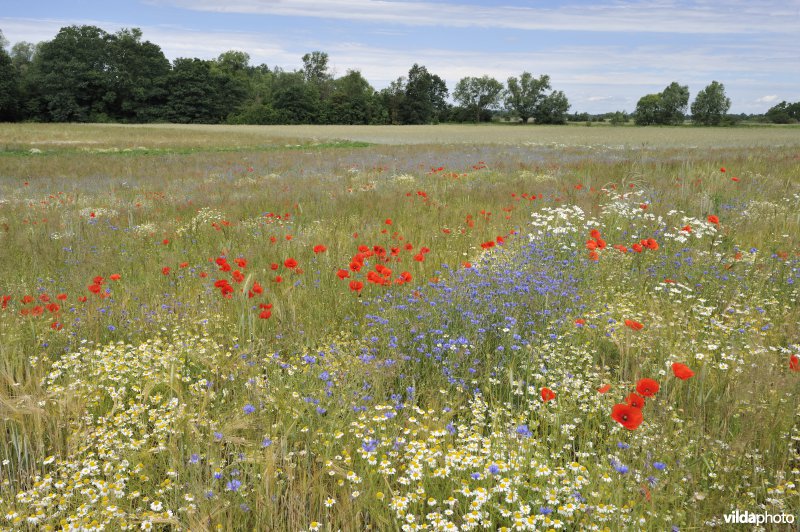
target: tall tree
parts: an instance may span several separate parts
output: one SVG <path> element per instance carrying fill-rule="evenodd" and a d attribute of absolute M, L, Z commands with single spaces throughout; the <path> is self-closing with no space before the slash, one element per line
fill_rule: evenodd
<path fill-rule="evenodd" d="M 668 125 L 677 125 L 682 124 L 688 107 L 689 97 L 688 85 L 680 85 L 676 82 L 673 82 L 663 90 L 661 94 L 660 123 Z"/>
<path fill-rule="evenodd" d="M 168 77 L 169 92 L 165 108 L 164 117 L 171 122 L 182 123 L 218 123 L 225 118 L 224 109 L 224 103 L 221 96 L 219 83 L 212 70 L 212 62 L 195 58 L 178 58 L 173 63 L 173 67 Z"/>
<path fill-rule="evenodd" d="M 32 80 L 38 87 L 42 101 L 43 120 L 60 122 L 79 122 L 108 120 L 108 102 L 116 97 L 111 93 L 108 73 L 109 59 L 107 43 L 110 37 L 108 33 L 97 27 L 87 25 L 63 27 L 53 40 L 41 45 L 32 65 Z"/>
<path fill-rule="evenodd" d="M 379 92 L 378 99 L 381 105 L 380 113 L 382 118 L 381 123 L 392 124 L 401 124 L 401 110 L 405 99 L 406 89 L 406 77 L 399 77 L 398 79 L 391 82 L 388 87 L 383 89 Z"/>
<path fill-rule="evenodd" d="M 479 122 L 483 113 L 498 106 L 503 89 L 503 85 L 497 80 L 486 75 L 480 78 L 474 77 L 466 77 L 461 79 L 457 84 L 453 93 L 453 98 L 463 107 L 469 110 L 473 115 L 475 122 Z"/>
<path fill-rule="evenodd" d="M 426 67 L 414 64 L 409 71 L 405 87 L 405 95 L 400 107 L 400 113 L 401 121 L 406 124 L 425 124 L 438 122 L 447 109 L 446 99 L 448 92 L 445 82 L 437 75 L 429 73 Z"/>
<path fill-rule="evenodd" d="M 333 91 L 328 103 L 326 111 L 326 121 L 330 123 L 345 124 L 369 124 L 372 120 L 374 90 L 359 71 L 349 70 L 346 75 L 333 81 Z"/>
<path fill-rule="evenodd" d="M 720 125 L 731 106 L 731 101 L 725 94 L 724 85 L 716 81 L 712 81 L 707 87 L 699 91 L 691 107 L 693 121 L 698 124 L 710 126 Z"/>
<path fill-rule="evenodd" d="M 534 113 L 534 119 L 537 124 L 562 124 L 566 123 L 567 115 L 570 105 L 566 96 L 562 91 L 555 91 L 541 99 Z"/>
<path fill-rule="evenodd" d="M 5 47 L 7 42 L 0 30 L 0 122 L 16 120 L 18 118 L 17 109 L 18 108 L 19 84 L 17 69 L 13 65 L 11 56 L 6 52 Z"/>
<path fill-rule="evenodd" d="M 649 94 L 640 98 L 637 104 L 634 115 L 634 121 L 636 125 L 646 126 L 649 125 L 656 125 L 661 123 L 660 111 L 662 107 L 660 94 Z"/>
<path fill-rule="evenodd" d="M 523 124 L 527 123 L 529 119 L 534 116 L 546 90 L 550 90 L 550 79 L 548 75 L 543 75 L 538 78 L 534 78 L 529 72 L 523 72 L 519 79 L 515 77 L 509 77 L 507 81 L 507 88 L 505 96 L 505 104 L 508 109 L 520 117 Z"/>
<path fill-rule="evenodd" d="M 148 41 L 142 42 L 142 33 L 139 28 L 121 30 L 108 39 L 108 65 L 109 89 L 113 96 L 108 98 L 108 113 L 115 119 L 127 122 L 147 122 L 160 118 L 167 96 L 167 79 L 170 72 L 170 65 L 159 46 Z"/>

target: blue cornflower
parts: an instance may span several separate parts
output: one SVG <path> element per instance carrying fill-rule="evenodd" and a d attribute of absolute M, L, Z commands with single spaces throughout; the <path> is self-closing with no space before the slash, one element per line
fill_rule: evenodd
<path fill-rule="evenodd" d="M 532 436 L 532 433 L 527 425 L 528 424 L 524 424 L 519 426 L 516 428 L 516 433 L 522 436 L 527 438 Z"/>
<path fill-rule="evenodd" d="M 262 440 L 261 445 L 264 448 L 271 446 L 273 442 L 271 438 L 266 437 Z"/>
<path fill-rule="evenodd" d="M 200 459 L 199 455 L 197 453 L 193 453 L 190 458 L 189 461 L 189 463 L 194 464 L 198 463 Z"/>
<path fill-rule="evenodd" d="M 500 471 L 500 469 L 498 465 L 496 464 L 491 464 L 488 469 L 489 473 L 490 473 L 494 475 L 498 474 Z"/>
<path fill-rule="evenodd" d="M 243 412 L 246 414 L 250 414 L 255 413 L 256 409 L 253 405 L 248 403 L 243 408 Z"/>
<path fill-rule="evenodd" d="M 660 471 L 666 469 L 666 464 L 662 462 L 654 462 L 653 465 L 654 468 Z"/>
<path fill-rule="evenodd" d="M 226 485 L 226 490 L 236 492 L 241 487 L 242 483 L 237 479 L 231 479 Z"/>
<path fill-rule="evenodd" d="M 624 475 L 624 474 L 628 473 L 629 469 L 628 467 L 622 464 L 615 464 L 614 467 L 617 472 Z"/>

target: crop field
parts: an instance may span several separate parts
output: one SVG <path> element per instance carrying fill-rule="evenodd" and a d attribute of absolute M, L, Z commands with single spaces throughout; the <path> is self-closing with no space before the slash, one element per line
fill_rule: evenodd
<path fill-rule="evenodd" d="M 765 529 L 786 529 L 800 514 L 800 134 L 797 128 L 687 128 L 468 126 L 390 127 L 18 125 L 0 125 L 0 507 L 0 530 L 689 530 L 726 529 L 735 511 L 776 520 Z"/>

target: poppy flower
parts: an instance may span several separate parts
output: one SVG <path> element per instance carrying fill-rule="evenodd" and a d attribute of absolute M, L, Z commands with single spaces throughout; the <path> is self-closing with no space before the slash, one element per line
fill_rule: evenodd
<path fill-rule="evenodd" d="M 64 301 L 67 299 L 67 294 L 65 293 L 60 293 L 62 294 L 59 294 L 55 297 L 59 300 Z M 4 300 L 5 298 L 7 296 L 4 296 Z M 9 295 L 8 297 L 10 297 Z"/>
<path fill-rule="evenodd" d="M 314 245 L 313 252 L 316 254 L 322 253 L 326 251 L 327 249 L 327 247 L 323 245 L 320 244 L 315 246 Z"/>
<path fill-rule="evenodd" d="M 168 245 L 170 243 L 169 239 L 164 239 L 162 242 L 163 245 Z"/>
<path fill-rule="evenodd" d="M 541 397 L 543 401 L 545 403 L 556 398 L 556 394 L 550 389 L 546 387 L 545 387 L 541 389 Z"/>
<path fill-rule="evenodd" d="M 296 260 L 293 258 L 289 258 L 284 261 L 284 266 L 289 269 L 291 269 L 296 268 L 298 264 Z"/>
<path fill-rule="evenodd" d="M 21 301 L 23 304 L 27 304 L 33 302 L 34 300 L 33 296 L 29 295 L 25 295 L 21 300 Z"/>
<path fill-rule="evenodd" d="M 640 253 L 643 251 L 643 247 L 641 244 L 637 243 L 636 243 L 631 246 L 634 251 L 638 253 Z"/>
<path fill-rule="evenodd" d="M 237 265 L 241 268 L 245 268 L 247 265 L 247 260 L 243 258 L 236 258 L 235 261 Z"/>
<path fill-rule="evenodd" d="M 642 397 L 634 393 L 630 393 L 625 399 L 626 404 L 632 407 L 640 409 L 644 407 L 645 403 L 645 399 Z"/>
<path fill-rule="evenodd" d="M 593 251 L 597 248 L 597 244 L 595 240 L 588 240 L 585 245 L 586 249 L 592 251 Z"/>
<path fill-rule="evenodd" d="M 682 233 L 683 232 L 690 233 L 692 232 L 691 226 L 690 225 L 686 225 L 681 228 Z"/>
<path fill-rule="evenodd" d="M 708 215 L 707 219 L 708 221 L 709 222 L 716 225 L 719 225 L 719 218 L 715 215 Z"/>
<path fill-rule="evenodd" d="M 586 323 L 585 319 L 581 318 L 579 318 L 574 321 L 575 325 L 580 326 L 582 326 L 586 324 Z"/>
<path fill-rule="evenodd" d="M 281 283 L 283 280 L 281 276 L 279 275 L 274 278 L 274 282 L 279 283 Z"/>
<path fill-rule="evenodd" d="M 600 239 L 601 235 L 600 231 L 598 229 L 594 229 L 590 231 L 590 235 L 592 239 L 596 239 L 594 240 Z"/>
<path fill-rule="evenodd" d="M 607 384 L 603 386 L 597 389 L 597 390 L 600 394 L 604 394 L 608 392 L 611 388 L 611 384 Z"/>
<path fill-rule="evenodd" d="M 643 329 L 644 325 L 640 322 L 628 319 L 627 318 L 624 322 L 625 325 L 633 330 L 638 331 L 642 329 Z"/>
<path fill-rule="evenodd" d="M 257 294 L 262 294 L 263 292 L 263 287 L 256 281 L 255 280 L 252 287 L 252 291 Z"/>
<path fill-rule="evenodd" d="M 415 261 L 419 262 L 423 262 L 424 260 L 425 259 L 423 254 L 422 253 L 418 253 L 420 254 L 417 254 L 413 257 Z"/>
<path fill-rule="evenodd" d="M 652 379 L 648 378 L 643 378 L 638 381 L 636 387 L 636 391 L 642 396 L 647 397 L 651 397 L 655 395 L 659 390 L 659 386 L 658 382 Z"/>
<path fill-rule="evenodd" d="M 278 270 L 279 266 L 277 263 L 271 263 L 270 268 L 272 271 Z"/>
<path fill-rule="evenodd" d="M 687 366 L 681 363 L 672 363 L 672 369 L 674 376 L 682 380 L 686 380 L 692 377 L 695 373 Z"/>
<path fill-rule="evenodd" d="M 617 404 L 612 407 L 611 418 L 629 430 L 635 430 L 643 422 L 643 417 L 641 409 L 625 404 Z"/>
<path fill-rule="evenodd" d="M 49 326 L 54 330 L 61 330 L 63 327 L 63 325 L 59 322 L 54 322 Z"/>
<path fill-rule="evenodd" d="M 384 223 L 386 224 L 384 225 L 392 225 L 392 223 L 393 223 L 391 219 L 387 218 Z"/>
<path fill-rule="evenodd" d="M 94 285 L 95 284 L 102 285 L 104 281 L 104 278 L 101 276 L 97 276 L 93 278 Z"/>
<path fill-rule="evenodd" d="M 724 173 L 726 172 L 726 168 L 725 167 L 721 167 L 720 170 L 720 172 Z"/>
<path fill-rule="evenodd" d="M 262 319 L 268 319 L 270 318 L 272 314 L 270 310 L 262 310 L 259 315 L 259 318 Z"/>
<path fill-rule="evenodd" d="M 350 290 L 353 291 L 358 292 L 360 293 L 363 288 L 363 282 L 362 282 L 354 280 L 349 283 Z"/>
<path fill-rule="evenodd" d="M 88 290 L 91 292 L 95 294 L 99 294 L 102 289 L 102 287 L 98 284 L 93 284 L 88 286 Z"/>
<path fill-rule="evenodd" d="M 233 278 L 235 282 L 240 283 L 244 281 L 245 277 L 239 270 L 235 270 L 232 274 L 232 278 Z"/>
<path fill-rule="evenodd" d="M 162 274 L 166 276 L 170 274 L 171 268 L 169 267 L 163 267 L 162 270 Z"/>
<path fill-rule="evenodd" d="M 116 273 L 109 276 L 109 279 L 113 281 L 118 281 L 121 279 L 121 275 L 117 273 Z"/>
<path fill-rule="evenodd" d="M 60 306 L 55 303 L 51 303 L 47 305 L 47 310 L 52 313 L 56 313 L 60 310 Z"/>
<path fill-rule="evenodd" d="M 78 299 L 78 301 L 83 303 L 87 301 L 87 297 L 85 296 L 79 296 Z"/>
<path fill-rule="evenodd" d="M 789 365 L 789 369 L 796 372 L 800 371 L 800 358 L 797 354 L 793 354 L 790 356 Z"/>
<path fill-rule="evenodd" d="M 347 270 L 343 269 L 339 269 L 336 275 L 342 280 L 343 280 L 348 277 L 349 277 L 349 273 Z"/>
<path fill-rule="evenodd" d="M 469 262 L 463 262 L 462 265 L 465 268 L 472 268 L 472 264 Z"/>

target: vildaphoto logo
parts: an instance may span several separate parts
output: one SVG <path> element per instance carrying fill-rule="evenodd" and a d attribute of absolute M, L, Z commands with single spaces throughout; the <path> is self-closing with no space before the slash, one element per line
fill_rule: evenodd
<path fill-rule="evenodd" d="M 742 512 L 737 509 L 733 512 L 724 515 L 725 524 L 795 524 L 795 516 L 792 514 L 783 514 L 755 513 L 747 511 Z"/>

